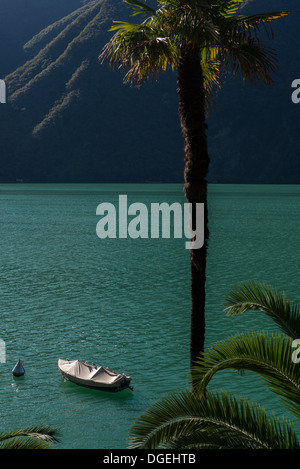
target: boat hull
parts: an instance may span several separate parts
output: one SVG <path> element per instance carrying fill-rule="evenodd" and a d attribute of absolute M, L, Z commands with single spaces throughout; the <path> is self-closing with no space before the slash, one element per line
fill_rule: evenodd
<path fill-rule="evenodd" d="M 79 386 L 91 389 L 107 392 L 114 393 L 130 388 L 129 384 L 131 383 L 125 384 L 125 383 L 120 386 L 114 387 L 104 387 L 100 385 L 92 385 L 89 383 L 84 382 L 80 382 L 77 380 L 72 380 L 72 378 L 68 376 L 61 372 L 62 376 L 69 381 Z"/>
<path fill-rule="evenodd" d="M 84 387 L 90 389 L 96 390 L 113 393 L 119 392 L 126 389 L 134 390 L 130 385 L 131 378 L 125 375 L 117 375 L 118 379 L 116 383 L 109 383 L 94 382 L 90 379 L 85 379 L 78 376 L 74 376 L 63 369 L 63 365 L 67 363 L 66 361 L 59 360 L 58 367 L 61 374 L 64 378 L 73 383 L 79 386 Z M 111 373 L 107 368 L 106 370 Z M 97 370 L 97 367 L 94 369 Z"/>

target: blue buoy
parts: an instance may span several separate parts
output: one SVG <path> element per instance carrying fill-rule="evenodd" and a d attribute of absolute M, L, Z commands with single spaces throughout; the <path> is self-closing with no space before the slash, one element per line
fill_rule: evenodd
<path fill-rule="evenodd" d="M 25 370 L 20 360 L 18 360 L 18 361 L 12 370 L 12 374 L 17 377 L 23 376 L 25 372 Z"/>

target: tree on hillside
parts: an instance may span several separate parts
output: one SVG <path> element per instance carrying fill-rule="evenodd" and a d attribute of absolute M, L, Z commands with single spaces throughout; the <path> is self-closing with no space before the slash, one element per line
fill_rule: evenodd
<path fill-rule="evenodd" d="M 275 52 L 258 38 L 262 28 L 267 33 L 268 37 L 272 36 L 271 22 L 286 15 L 286 12 L 263 13 L 247 16 L 240 14 L 239 7 L 245 2 L 241 0 L 157 0 L 157 10 L 137 0 L 122 0 L 131 6 L 133 14 L 142 18 L 140 23 L 115 21 L 110 30 L 116 32 L 101 51 L 99 58 L 102 63 L 109 61 L 111 66 L 126 69 L 125 82 L 140 85 L 151 76 L 156 76 L 169 67 L 177 73 L 179 104 L 179 112 L 185 145 L 184 191 L 187 201 L 192 205 L 192 228 L 195 229 L 197 203 L 204 204 L 205 214 L 204 243 L 201 249 L 190 249 L 191 273 L 191 366 L 204 350 L 205 330 L 205 298 L 206 260 L 209 235 L 207 205 L 207 176 L 209 164 L 206 130 L 206 112 L 212 89 L 219 85 L 222 72 L 229 68 L 235 73 L 239 70 L 243 81 L 247 80 L 251 83 L 261 80 L 266 84 L 271 83 L 271 75 L 276 69 Z"/>

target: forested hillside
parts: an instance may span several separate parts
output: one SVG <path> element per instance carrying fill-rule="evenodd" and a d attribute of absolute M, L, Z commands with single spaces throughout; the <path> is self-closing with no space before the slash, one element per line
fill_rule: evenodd
<path fill-rule="evenodd" d="M 95 0 L 89 1 L 69 0 L 0 0 L 0 36 L 3 46 L 0 53 L 1 78 L 5 78 L 8 91 L 8 103 L 0 106 L 1 140 L 0 182 L 13 182 L 17 180 L 36 182 L 181 182 L 183 177 L 183 144 L 177 110 L 176 76 L 170 72 L 163 75 L 158 82 L 149 82 L 139 90 L 122 84 L 122 76 L 118 71 L 112 72 L 108 66 L 100 65 L 97 59 L 99 52 L 110 36 L 108 30 L 113 19 L 128 19 L 130 11 L 120 0 Z M 239 79 L 233 80 L 230 74 L 224 77 L 223 89 L 216 95 L 214 110 L 208 120 L 208 133 L 211 158 L 210 182 L 255 183 L 298 183 L 300 179 L 298 124 L 299 107 L 291 102 L 291 82 L 298 77 L 297 61 L 299 36 L 298 24 L 300 8 L 297 0 L 273 1 L 248 1 L 247 11 L 291 10 L 292 14 L 275 24 L 275 39 L 272 44 L 278 51 L 279 68 L 271 86 L 243 87 Z"/>

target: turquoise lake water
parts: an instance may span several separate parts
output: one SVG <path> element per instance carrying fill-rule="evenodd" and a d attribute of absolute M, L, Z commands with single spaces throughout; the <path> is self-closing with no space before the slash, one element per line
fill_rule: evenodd
<path fill-rule="evenodd" d="M 0 401 L 1 431 L 45 423 L 60 428 L 62 435 L 58 448 L 109 449 L 126 448 L 129 429 L 134 420 L 148 405 L 168 392 L 188 387 L 189 351 L 190 283 L 189 254 L 185 247 L 185 239 L 99 239 L 96 234 L 96 207 L 104 201 L 118 205 L 119 194 L 128 194 L 128 203 L 185 202 L 181 185 L 91 185 L 77 184 L 59 185 L 1 184 L 0 189 L 0 236 L 1 260 L 0 283 L 0 338 L 6 344 L 6 363 L 0 363 Z M 221 306 L 229 289 L 245 279 L 263 281 L 285 291 L 294 300 L 299 300 L 300 242 L 299 226 L 300 208 L 300 186 L 210 185 L 209 190 L 209 212 L 210 240 L 208 256 L 206 347 L 238 331 L 260 329 L 276 331 L 274 324 L 264 316 L 250 313 L 239 318 L 227 318 Z M 57 368 L 58 358 L 81 359 L 131 375 L 134 390 L 113 394 L 81 388 L 63 379 Z M 237 376 L 233 371 L 215 376 L 211 386 L 233 391 L 260 403 L 269 411 L 287 414 L 279 402 L 254 375 Z M 27 371 L 24 378 L 13 378 L 10 371 L 20 357 Z"/>

